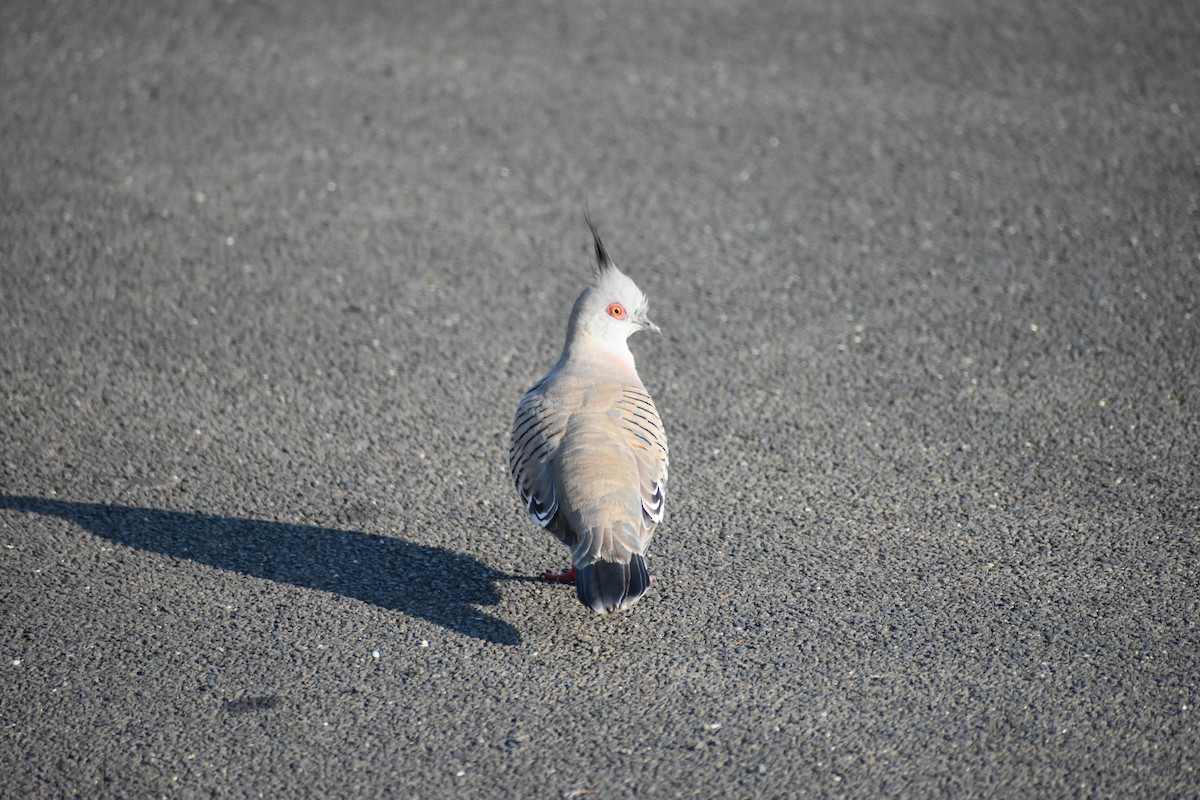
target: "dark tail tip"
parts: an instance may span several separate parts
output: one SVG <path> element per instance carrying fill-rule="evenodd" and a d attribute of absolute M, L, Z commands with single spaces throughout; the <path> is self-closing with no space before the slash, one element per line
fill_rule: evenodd
<path fill-rule="evenodd" d="M 643 556 L 634 554 L 628 564 L 598 561 L 587 566 L 577 567 L 576 582 L 577 595 L 582 603 L 597 613 L 603 614 L 630 607 L 647 591 L 650 585 L 650 579 Z"/>

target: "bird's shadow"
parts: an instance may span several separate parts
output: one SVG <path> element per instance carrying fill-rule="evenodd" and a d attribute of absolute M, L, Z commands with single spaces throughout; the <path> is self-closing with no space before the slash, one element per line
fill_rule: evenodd
<path fill-rule="evenodd" d="M 511 578 L 470 557 L 445 549 L 362 532 L 138 507 L 60 501 L 42 498 L 0 495 L 0 508 L 64 519 L 112 542 L 253 577 L 336 594 L 420 618 L 459 633 L 496 644 L 513 645 L 520 643 L 519 633 L 507 623 L 484 614 L 477 607 L 495 605 L 499 600 L 497 581 Z"/>

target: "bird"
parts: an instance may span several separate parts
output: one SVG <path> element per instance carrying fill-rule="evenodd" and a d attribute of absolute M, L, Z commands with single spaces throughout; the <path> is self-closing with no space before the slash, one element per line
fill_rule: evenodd
<path fill-rule="evenodd" d="M 517 407 L 509 444 L 510 470 L 521 502 L 533 520 L 570 549 L 572 565 L 562 573 L 546 572 L 543 577 L 553 582 L 574 583 L 579 601 L 598 615 L 631 608 L 648 590 L 652 581 L 645 562 L 647 547 L 664 514 L 669 460 L 665 429 L 655 405 L 638 374 L 627 338 L 640 331 L 662 332 L 648 317 L 648 297 L 611 259 L 589 214 L 584 212 L 596 254 L 591 278 L 572 306 L 561 356 L 553 368 L 524 395 Z"/>

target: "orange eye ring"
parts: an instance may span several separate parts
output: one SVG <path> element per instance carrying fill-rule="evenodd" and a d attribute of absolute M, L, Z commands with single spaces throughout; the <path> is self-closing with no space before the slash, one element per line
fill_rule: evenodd
<path fill-rule="evenodd" d="M 614 302 L 607 307 L 607 313 L 615 319 L 622 320 L 626 318 L 626 309 L 619 303 Z"/>

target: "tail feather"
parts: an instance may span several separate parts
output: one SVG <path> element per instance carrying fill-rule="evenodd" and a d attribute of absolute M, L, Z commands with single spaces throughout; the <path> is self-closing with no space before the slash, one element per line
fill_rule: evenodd
<path fill-rule="evenodd" d="M 647 591 L 650 585 L 650 579 L 643 556 L 634 553 L 627 564 L 599 560 L 587 566 L 576 566 L 576 582 L 577 596 L 583 604 L 599 614 L 603 614 L 630 607 Z"/>

